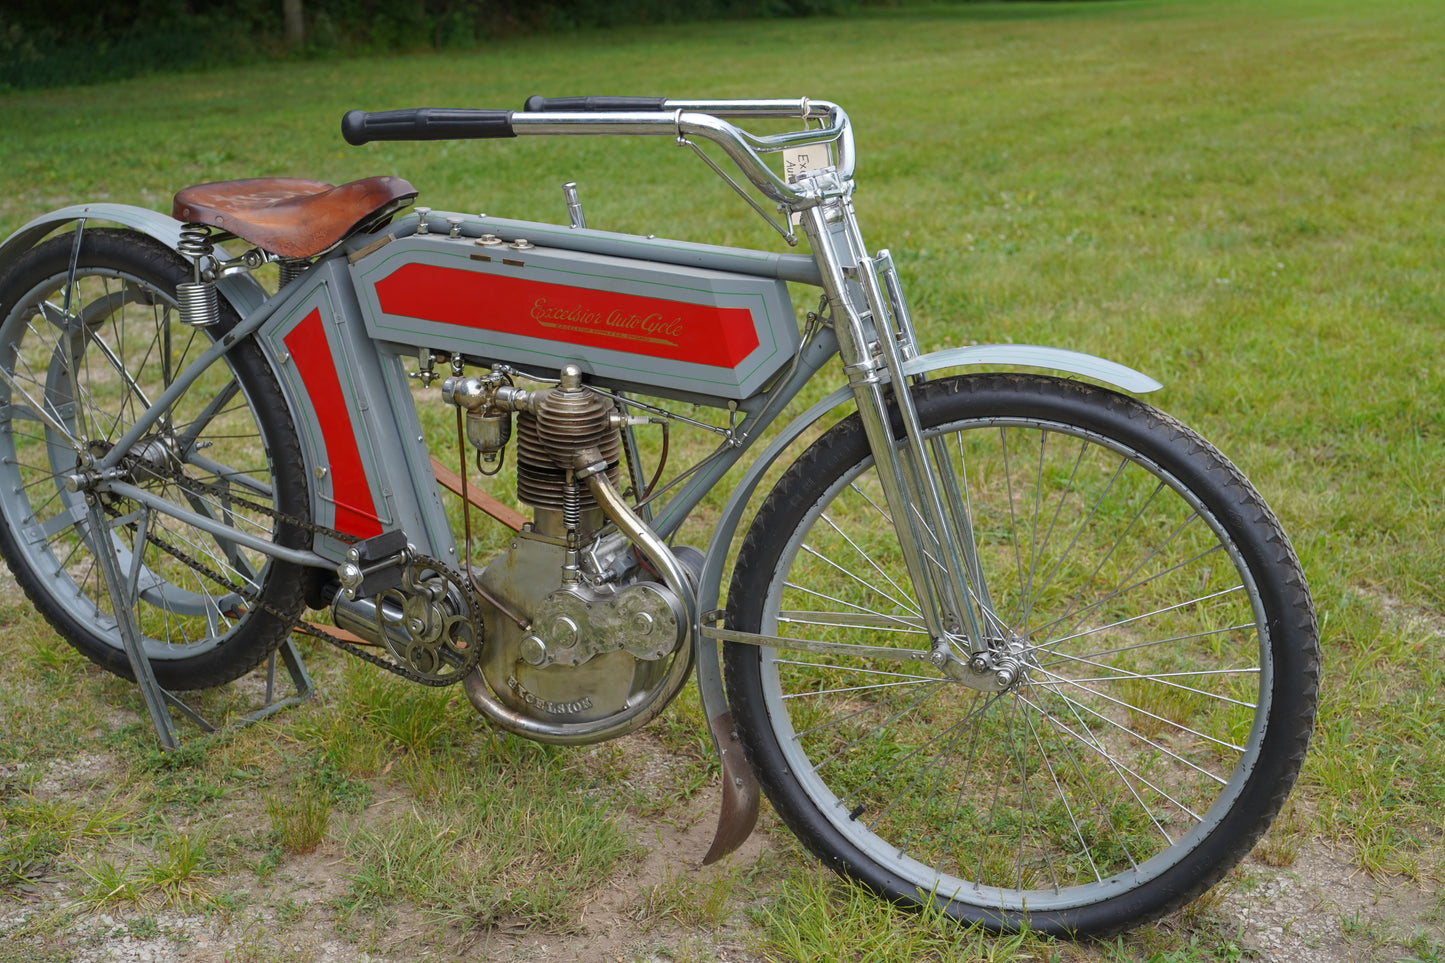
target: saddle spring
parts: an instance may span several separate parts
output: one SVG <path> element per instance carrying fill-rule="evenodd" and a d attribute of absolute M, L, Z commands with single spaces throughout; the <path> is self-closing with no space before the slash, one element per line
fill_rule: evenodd
<path fill-rule="evenodd" d="M 279 287 L 283 288 L 306 272 L 311 267 L 311 262 L 303 259 L 282 259 L 279 263 Z"/>
<path fill-rule="evenodd" d="M 183 255 L 191 259 L 193 264 L 193 279 L 176 285 L 180 321 L 184 324 L 195 327 L 209 327 L 219 322 L 219 310 L 214 281 L 208 278 L 207 261 L 214 267 L 214 247 L 209 230 L 205 225 L 194 223 L 185 223 L 176 249 Z"/>

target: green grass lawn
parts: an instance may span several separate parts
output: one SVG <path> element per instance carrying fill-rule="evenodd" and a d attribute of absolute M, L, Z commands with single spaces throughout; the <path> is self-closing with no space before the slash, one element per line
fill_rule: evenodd
<path fill-rule="evenodd" d="M 1099 354 L 1143 370 L 1165 384 L 1150 400 L 1200 430 L 1245 470 L 1285 523 L 1311 580 L 1323 630 L 1325 681 L 1318 730 L 1290 816 L 1292 833 L 1336 843 L 1359 870 L 1400 875 L 1430 891 L 1445 877 L 1445 659 L 1445 496 L 1445 157 L 1445 5 L 1431 0 L 1122 0 L 868 8 L 844 18 L 623 30 L 492 44 L 476 53 L 216 68 L 104 86 L 0 95 L 0 237 L 49 208 L 101 198 L 169 211 L 171 193 L 194 182 L 275 174 L 341 181 L 379 173 L 406 176 L 432 208 L 562 220 L 561 182 L 579 181 L 590 226 L 779 250 L 783 243 L 671 139 L 549 139 L 347 147 L 338 132 L 344 110 L 426 106 L 520 107 L 527 94 L 621 93 L 687 97 L 818 96 L 844 105 L 858 130 L 858 209 L 871 244 L 894 251 L 926 343 L 1034 342 Z M 238 779 L 276 797 L 272 819 L 281 834 L 323 784 L 332 805 L 356 771 L 381 780 L 385 760 L 328 759 L 305 778 L 256 747 L 195 777 L 221 790 Z M 57 679 L 83 702 L 124 698 L 58 657 L 19 656 L 35 624 L 15 606 L 4 651 L 19 675 L 0 700 L 7 718 Z M 354 902 L 418 897 L 375 867 L 399 844 L 386 828 L 348 831 Z M 0 764 L 102 742 L 73 705 L 43 709 L 75 734 L 5 742 Z M 161 797 L 149 791 L 119 805 L 117 820 L 47 843 L 52 860 L 142 823 Z M 302 755 L 330 753 L 347 706 L 336 703 L 281 726 Z M 1193 921 L 1165 930 L 1164 946 L 1228 955 L 1227 927 Z M 539 767 L 557 766 L 554 754 L 506 748 L 476 764 Z M 494 893 L 444 893 L 485 923 Z M 880 946 L 878 960 L 948 952 L 928 944 Z M 778 959 L 808 952 L 774 927 Z M 125 752 L 144 783 L 143 732 Z M 869 912 L 832 893 L 837 913 L 852 921 Z M 537 918 L 547 926 L 567 917 L 565 898 Z M 627 856 L 629 842 L 607 841 L 604 863 Z M 1120 956 L 1149 955 L 1161 944 L 1133 943 Z M 275 785 L 246 767 L 278 766 Z M 811 919 L 807 907 L 792 907 L 790 925 Z M 231 853 L 231 869 L 263 857 Z M 404 768 L 428 786 L 413 754 Z M 438 753 L 467 750 L 433 738 Z M 336 685 L 360 684 L 337 669 Z"/>

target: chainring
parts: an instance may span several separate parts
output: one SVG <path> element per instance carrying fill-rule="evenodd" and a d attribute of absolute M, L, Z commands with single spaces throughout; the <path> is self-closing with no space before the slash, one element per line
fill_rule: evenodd
<path fill-rule="evenodd" d="M 393 656 L 421 681 L 429 685 L 448 685 L 459 681 L 477 665 L 481 653 L 483 632 L 473 599 L 474 594 L 456 572 L 430 559 L 418 557 L 404 567 L 401 586 L 383 591 L 376 596 L 376 624 L 379 636 Z"/>

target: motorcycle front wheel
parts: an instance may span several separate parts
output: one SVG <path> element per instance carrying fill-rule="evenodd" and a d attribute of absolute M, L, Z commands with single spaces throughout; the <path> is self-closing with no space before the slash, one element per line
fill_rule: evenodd
<path fill-rule="evenodd" d="M 749 758 L 780 817 L 825 864 L 901 904 L 933 904 L 963 922 L 1073 936 L 1114 932 L 1166 914 L 1199 895 L 1246 855 L 1279 810 L 1301 767 L 1316 710 L 1319 669 L 1317 628 L 1304 576 L 1280 525 L 1245 477 L 1197 434 L 1140 401 L 1082 383 L 1036 376 L 986 375 L 936 380 L 913 392 L 923 427 L 966 507 L 977 547 L 984 640 L 996 663 L 1015 666 L 1014 679 L 977 689 L 903 653 L 931 646 L 860 421 L 854 414 L 828 431 L 783 475 L 758 512 L 738 556 L 726 606 L 730 629 L 869 649 L 820 652 L 731 642 L 724 649 L 729 704 Z M 924 546 L 929 565 L 940 566 L 944 554 L 936 542 Z"/>

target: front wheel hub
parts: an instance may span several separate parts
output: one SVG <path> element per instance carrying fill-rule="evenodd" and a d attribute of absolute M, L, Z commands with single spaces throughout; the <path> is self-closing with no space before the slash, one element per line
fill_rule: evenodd
<path fill-rule="evenodd" d="M 975 690 L 993 693 L 1006 691 L 1027 680 L 1027 669 L 1031 663 L 1028 644 L 1019 636 L 990 640 L 990 650 L 972 655 L 967 662 L 960 660 L 946 645 L 937 645 L 928 660 L 952 680 Z"/>
<path fill-rule="evenodd" d="M 996 688 L 1001 691 L 1007 690 L 1016 684 L 1023 675 L 1024 665 L 1013 658 L 1004 658 L 995 663 L 993 674 Z"/>

